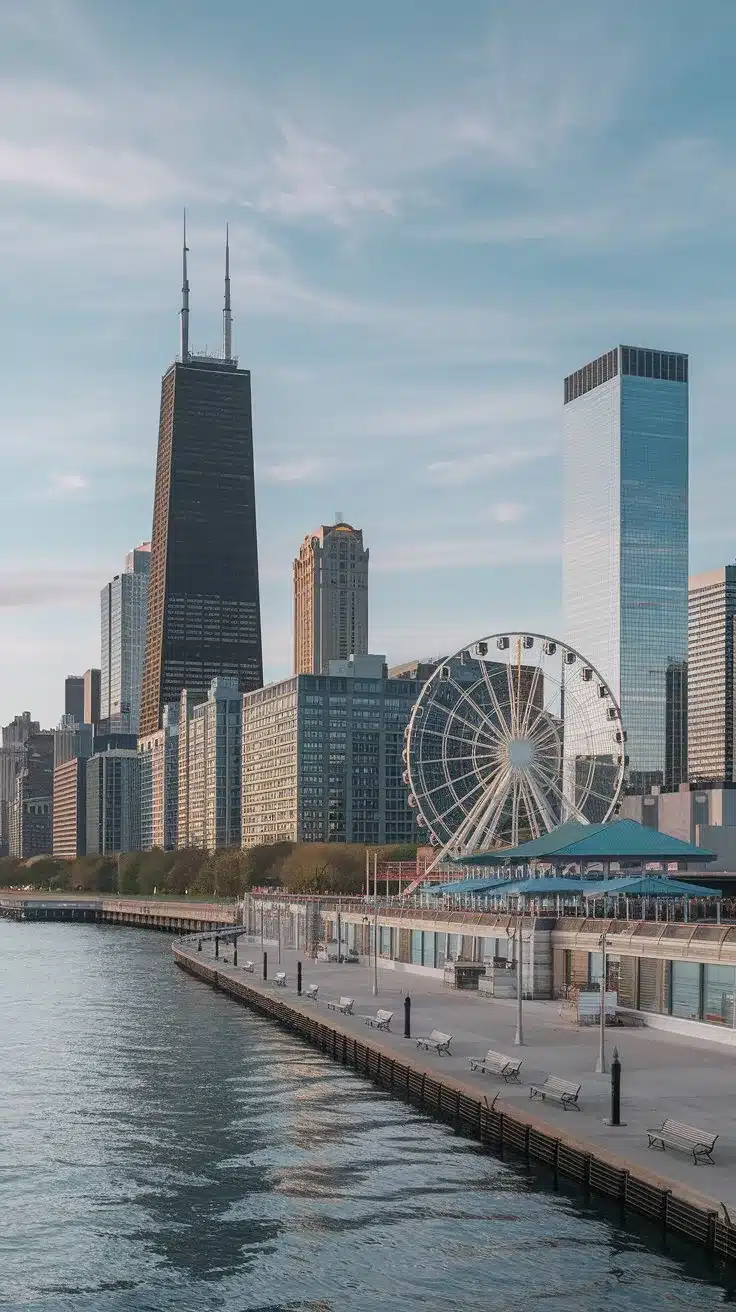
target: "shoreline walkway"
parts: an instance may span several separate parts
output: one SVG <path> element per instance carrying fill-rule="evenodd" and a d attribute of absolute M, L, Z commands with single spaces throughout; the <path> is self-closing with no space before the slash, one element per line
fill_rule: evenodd
<path fill-rule="evenodd" d="M 238 967 L 232 965 L 232 946 L 221 943 L 219 960 L 215 960 L 213 942 L 205 940 L 199 953 L 195 939 L 175 946 L 176 956 L 217 970 L 220 983 L 228 978 L 265 1000 L 269 999 L 411 1066 L 412 1070 L 462 1091 L 477 1102 L 495 1103 L 495 1108 L 584 1153 L 636 1177 L 637 1182 L 718 1217 L 717 1229 L 728 1234 L 728 1247 L 736 1256 L 736 1232 L 729 1226 L 729 1212 L 736 1225 L 736 1135 L 732 1116 L 735 1061 L 733 1049 L 645 1028 L 607 1027 L 606 1054 L 609 1068 L 614 1046 L 618 1047 L 622 1065 L 621 1128 L 603 1124 L 610 1111 L 610 1074 L 595 1074 L 599 1043 L 598 1026 L 581 1027 L 561 1016 L 558 1002 L 523 1002 L 524 1046 L 515 1048 L 516 1001 L 448 989 L 437 979 L 379 968 L 379 996 L 372 996 L 372 973 L 363 957 L 358 965 L 315 962 L 292 950 L 282 950 L 280 965 L 275 945 L 267 943 L 269 980 L 263 982 L 261 945 L 244 937 L 238 943 Z M 697 1165 L 683 1153 L 648 1149 L 646 1129 L 659 1126 L 669 1116 L 719 1136 L 714 1153 L 715 1165 Z M 523 1059 L 519 1087 L 469 1070 L 469 1057 L 481 1057 L 489 1048 Z M 529 1088 L 550 1074 L 581 1084 L 579 1111 L 530 1098 Z M 417 1048 L 416 1039 L 434 1029 L 452 1034 L 451 1056 L 439 1056 Z M 364 1023 L 379 1007 L 394 1012 L 390 1033 L 377 1032 Z M 311 983 L 320 986 L 316 1002 L 296 995 L 296 959 L 303 962 L 303 992 Z M 355 998 L 354 1015 L 344 1016 L 327 1008 L 327 999 Z M 404 996 L 411 996 L 411 1039 L 404 1038 Z M 286 971 L 286 987 L 273 984 L 276 970 Z M 242 968 L 248 958 L 256 965 L 252 974 Z"/>

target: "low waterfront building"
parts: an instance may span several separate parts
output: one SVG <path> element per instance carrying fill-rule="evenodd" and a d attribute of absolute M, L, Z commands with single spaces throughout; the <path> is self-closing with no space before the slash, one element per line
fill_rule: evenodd
<path fill-rule="evenodd" d="M 419 680 L 387 678 L 385 656 L 368 655 L 344 661 L 331 661 L 327 675 L 302 674 L 245 695 L 243 703 L 243 846 L 280 840 L 380 844 L 400 844 L 416 842 L 415 816 L 408 804 L 407 791 L 402 779 L 404 730 L 422 685 Z"/>
<path fill-rule="evenodd" d="M 66 760 L 55 767 L 53 778 L 53 830 L 52 853 L 55 858 L 72 860 L 86 853 L 86 795 L 87 791 L 86 772 L 87 759 L 77 756 Z"/>
<path fill-rule="evenodd" d="M 144 851 L 155 847 L 170 850 L 175 849 L 177 840 L 179 764 L 178 760 L 179 740 L 179 703 L 164 706 L 161 728 L 138 739 L 138 749 L 141 760 L 141 844 Z"/>
<path fill-rule="evenodd" d="M 600 989 L 603 969 L 600 935 L 606 931 L 606 989 L 617 993 L 617 1007 L 626 1015 L 635 1013 L 639 1023 L 688 1036 L 736 1045 L 736 925 L 718 925 L 710 899 L 711 919 L 688 923 L 647 918 L 633 921 L 547 914 L 520 916 L 498 911 L 421 908 L 408 905 L 379 908 L 377 945 L 380 970 L 444 980 L 447 967 L 470 962 L 490 968 L 517 966 L 519 927 L 523 932 L 522 979 L 524 998 L 574 1003 L 578 993 Z M 365 959 L 373 952 L 373 922 L 362 905 L 327 898 L 297 903 L 265 896 L 249 898 L 246 915 L 252 933 L 259 933 L 262 913 L 267 933 L 274 933 L 277 922 L 285 942 L 335 941 L 339 930 L 341 941 Z M 708 899 L 691 899 L 691 914 L 705 915 L 709 908 Z"/>
<path fill-rule="evenodd" d="M 136 750 L 115 749 L 93 755 L 86 764 L 86 843 L 88 855 L 106 855 L 121 852 L 139 851 L 141 843 L 140 757 Z"/>
<path fill-rule="evenodd" d="M 237 677 L 220 676 L 213 679 L 206 697 L 183 690 L 179 710 L 178 765 L 178 801 L 177 847 L 193 846 L 207 850 L 241 845 L 241 729 L 243 700 Z"/>

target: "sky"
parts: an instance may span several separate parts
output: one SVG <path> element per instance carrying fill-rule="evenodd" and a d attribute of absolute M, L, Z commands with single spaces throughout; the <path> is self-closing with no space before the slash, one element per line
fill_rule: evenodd
<path fill-rule="evenodd" d="M 291 563 L 305 534 L 340 514 L 363 530 L 370 552 L 370 647 L 395 662 L 448 652 L 485 634 L 522 627 L 557 636 L 560 628 L 562 378 L 620 341 L 691 353 L 691 569 L 723 565 L 736 555 L 734 410 L 736 157 L 733 102 L 736 8 L 729 0 L 580 3 L 575 0 L 376 0 L 361 6 L 340 0 L 124 0 L 0 0 L 0 723 L 26 708 L 49 727 L 63 711 L 63 677 L 100 663 L 99 590 L 150 531 L 161 375 L 178 350 L 182 209 L 188 209 L 192 349 L 220 347 L 224 228 L 230 224 L 235 350 L 252 375 L 265 672 L 273 680 L 291 670 Z"/>

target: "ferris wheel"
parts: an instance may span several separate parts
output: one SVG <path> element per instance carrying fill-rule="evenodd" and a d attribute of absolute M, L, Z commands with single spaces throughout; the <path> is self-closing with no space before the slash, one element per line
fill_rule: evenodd
<path fill-rule="evenodd" d="M 624 783 L 627 760 L 620 710 L 611 689 L 590 662 L 568 644 L 536 633 L 503 633 L 480 639 L 441 662 L 421 691 L 405 731 L 404 778 L 420 829 L 437 852 L 434 866 L 446 855 L 456 856 L 509 847 L 540 836 L 568 820 L 599 824 L 612 816 Z"/>

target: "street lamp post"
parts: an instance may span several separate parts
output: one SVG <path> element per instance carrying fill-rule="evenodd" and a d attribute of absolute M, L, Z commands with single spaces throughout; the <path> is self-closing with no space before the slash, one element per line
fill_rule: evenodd
<path fill-rule="evenodd" d="M 377 853 L 374 853 L 374 882 L 373 886 L 374 898 L 374 967 L 372 987 L 372 992 L 373 996 L 378 996 L 378 909 L 377 886 Z"/>
<path fill-rule="evenodd" d="M 599 942 L 601 947 L 602 955 L 601 1000 L 599 1024 L 599 1053 L 595 1069 L 597 1073 L 605 1073 L 607 1069 L 605 1050 L 605 1004 L 607 969 L 607 954 L 606 931 L 601 934 Z"/>
<path fill-rule="evenodd" d="M 523 1031 L 523 948 L 522 921 L 521 916 L 519 917 L 517 932 L 518 936 L 517 961 L 517 1020 L 514 1041 L 515 1046 L 524 1046 Z"/>

